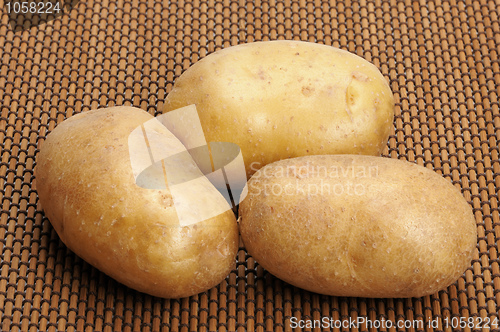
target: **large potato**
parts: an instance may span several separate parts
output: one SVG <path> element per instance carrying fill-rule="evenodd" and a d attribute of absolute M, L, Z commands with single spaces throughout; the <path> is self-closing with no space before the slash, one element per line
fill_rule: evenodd
<path fill-rule="evenodd" d="M 477 240 L 475 219 L 468 204 L 456 187 L 435 172 L 412 163 L 379 157 L 352 155 L 309 156 L 275 162 L 259 170 L 248 182 L 248 194 L 240 206 L 240 233 L 248 252 L 269 272 L 290 283 L 308 290 L 328 295 L 372 297 L 418 297 L 434 293 L 446 287 L 458 279 L 470 264 Z"/>
<path fill-rule="evenodd" d="M 191 104 L 196 104 L 207 141 L 233 142 L 239 145 L 244 158 L 248 177 L 264 165 L 285 158 L 317 154 L 356 154 L 379 155 L 385 146 L 392 126 L 394 111 L 393 95 L 384 77 L 374 65 L 351 53 L 329 46 L 306 42 L 290 41 L 271 41 L 245 44 L 220 50 L 204 58 L 185 71 L 175 82 L 165 101 L 164 113 Z"/>
<path fill-rule="evenodd" d="M 147 189 L 136 184 L 131 163 L 150 162 L 141 159 L 142 147 L 146 148 L 143 136 L 131 137 L 131 133 L 138 128 L 140 135 L 148 122 L 149 129 L 148 144 L 165 147 L 171 151 L 182 151 L 184 146 L 164 127 L 149 121 L 154 118 L 142 110 L 129 107 L 116 107 L 85 112 L 74 116 L 59 124 L 47 137 L 37 158 L 36 175 L 36 185 L 42 208 L 62 240 L 68 247 L 85 260 L 110 276 L 130 287 L 156 296 L 172 298 L 189 296 L 206 290 L 220 283 L 229 273 L 234 265 L 238 244 L 238 231 L 234 214 L 231 210 L 209 219 L 187 225 L 181 225 L 170 188 L 165 188 L 153 177 L 142 179 L 144 183 L 159 185 L 159 189 Z M 206 179 L 200 178 L 193 187 L 200 199 L 206 202 L 202 209 L 215 209 L 226 202 Z M 198 171 L 192 161 L 185 160 L 179 165 L 184 175 Z M 179 202 L 198 212 L 197 206 L 192 205 L 188 199 Z"/>

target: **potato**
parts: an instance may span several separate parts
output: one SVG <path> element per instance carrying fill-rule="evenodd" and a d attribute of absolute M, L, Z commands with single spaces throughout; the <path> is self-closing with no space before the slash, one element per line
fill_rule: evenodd
<path fill-rule="evenodd" d="M 469 266 L 477 241 L 475 220 L 470 207 L 461 194 L 450 182 L 431 170 L 408 162 L 380 157 L 355 155 L 308 156 L 276 162 L 261 169 L 247 183 L 248 194 L 240 206 L 240 233 L 246 249 L 269 272 L 291 284 L 318 293 L 341 296 L 380 297 L 418 297 L 435 293 L 456 281 Z"/>
<path fill-rule="evenodd" d="M 248 177 L 261 167 L 269 163 L 286 158 L 317 154 L 355 154 L 380 155 L 386 144 L 394 118 L 394 99 L 388 84 L 383 76 L 375 66 L 354 54 L 329 46 L 306 42 L 292 41 L 267 41 L 239 45 L 221 50 L 209 55 L 196 63 L 180 76 L 167 96 L 163 111 L 167 112 L 191 104 L 196 104 L 207 141 L 233 142 L 239 145 L 243 155 Z"/>
<path fill-rule="evenodd" d="M 167 152 L 176 152 L 184 149 L 181 143 L 164 127 L 150 115 L 142 110 L 130 107 L 115 107 L 86 112 L 71 117 L 60 124 L 48 135 L 37 158 L 36 173 L 36 185 L 41 205 L 62 241 L 79 256 L 100 270 L 129 287 L 155 296 L 171 298 L 186 297 L 206 290 L 220 283 L 233 268 L 238 247 L 238 230 L 234 214 L 220 194 L 205 178 L 201 177 L 192 186 L 201 200 L 207 203 L 199 208 L 194 204 L 189 205 L 193 213 L 209 209 L 226 211 L 205 220 L 182 225 L 176 204 L 190 204 L 189 197 L 185 200 L 174 197 L 162 178 L 156 179 L 150 175 L 142 179 L 142 184 L 158 185 L 159 189 L 144 188 L 136 184 L 133 163 L 151 163 L 142 130 L 146 131 L 149 146 L 164 146 Z M 184 175 L 199 176 L 196 164 L 186 158 L 178 164 Z"/>

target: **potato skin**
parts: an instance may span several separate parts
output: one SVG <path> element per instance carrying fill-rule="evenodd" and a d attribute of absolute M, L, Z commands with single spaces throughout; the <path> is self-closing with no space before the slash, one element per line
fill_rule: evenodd
<path fill-rule="evenodd" d="M 36 173 L 36 186 L 42 208 L 63 242 L 73 251 L 95 267 L 122 283 L 134 289 L 156 296 L 170 298 L 187 297 L 206 290 L 220 283 L 233 268 L 238 247 L 238 230 L 234 214 L 231 210 L 218 216 L 189 226 L 180 227 L 170 191 L 145 189 L 137 186 L 133 177 L 129 155 L 128 138 L 132 130 L 153 117 L 142 110 L 130 107 L 114 107 L 80 113 L 59 124 L 47 137 L 37 158 Z"/>
<path fill-rule="evenodd" d="M 341 296 L 379 297 L 418 297 L 435 293 L 456 281 L 469 266 L 477 242 L 476 223 L 470 207 L 457 188 L 435 172 L 412 163 L 380 157 L 353 155 L 309 156 L 275 162 L 259 170 L 247 183 L 248 194 L 240 206 L 240 234 L 248 252 L 269 272 L 293 285 L 322 294 Z M 322 168 L 330 170 L 326 174 Z"/>
<path fill-rule="evenodd" d="M 375 66 L 360 57 L 346 51 L 320 44 L 296 41 L 266 41 L 239 45 L 217 51 L 197 62 L 180 76 L 167 96 L 163 111 L 167 112 L 191 104 L 196 104 L 207 141 L 233 142 L 240 146 L 245 162 L 248 177 L 264 165 L 282 159 L 307 155 L 330 154 L 355 154 L 380 155 L 387 142 L 394 116 L 394 99 L 388 84 L 383 76 Z"/>

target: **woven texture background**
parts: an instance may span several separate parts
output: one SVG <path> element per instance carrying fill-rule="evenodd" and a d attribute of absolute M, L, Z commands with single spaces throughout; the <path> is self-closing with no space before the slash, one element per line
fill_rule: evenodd
<path fill-rule="evenodd" d="M 307 0 L 284 1 L 266 0 L 244 1 L 212 0 L 176 1 L 86 0 L 79 3 L 69 12 L 46 24 L 15 32 L 0 0 L 1 15 L 0 26 L 0 198 L 1 204 L 0 231 L 0 309 L 1 331 L 290 331 L 290 318 L 317 319 L 327 316 L 339 321 L 364 315 L 373 320 L 420 320 L 425 323 L 423 328 L 379 328 L 372 331 L 452 331 L 444 319 L 461 318 L 498 318 L 500 299 L 500 277 L 498 251 L 500 228 L 498 199 L 500 184 L 499 146 L 500 138 L 499 87 L 500 3 L 496 1 L 382 0 L 339 1 Z M 434 170 L 454 183 L 473 207 L 478 229 L 477 249 L 471 266 L 455 284 L 431 296 L 407 299 L 371 299 L 322 296 L 293 287 L 270 275 L 241 248 L 238 255 L 236 269 L 217 287 L 191 298 L 169 300 L 152 297 L 123 286 L 87 264 L 64 246 L 39 206 L 33 173 L 39 144 L 56 125 L 73 114 L 104 106 L 133 105 L 157 115 L 175 79 L 189 66 L 213 51 L 239 43 L 275 39 L 295 39 L 327 44 L 351 51 L 374 63 L 387 78 L 396 98 L 396 118 L 384 155 L 416 162 Z M 429 323 L 437 319 L 438 327 L 429 327 Z M 463 330 L 482 331 L 477 326 Z"/>

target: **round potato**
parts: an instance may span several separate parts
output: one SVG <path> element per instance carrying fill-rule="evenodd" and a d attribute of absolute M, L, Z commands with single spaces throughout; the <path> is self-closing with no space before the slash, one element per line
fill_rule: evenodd
<path fill-rule="evenodd" d="M 86 112 L 74 116 L 59 124 L 47 137 L 37 158 L 36 173 L 36 186 L 42 208 L 63 242 L 73 251 L 95 267 L 129 287 L 155 296 L 171 298 L 186 297 L 206 290 L 220 283 L 233 268 L 238 247 L 238 231 L 234 213 L 228 208 L 222 207 L 224 212 L 209 219 L 182 225 L 176 207 L 179 204 L 189 205 L 191 201 L 174 197 L 162 178 L 156 179 L 150 175 L 143 177 L 141 187 L 134 176 L 133 164 L 153 162 L 141 159 L 144 154 L 148 156 L 147 146 L 163 146 L 170 151 L 183 151 L 183 146 L 164 126 L 152 122 L 153 117 L 142 110 L 130 107 L 114 107 Z M 194 186 L 198 196 L 208 204 L 203 209 L 213 209 L 226 202 L 215 189 L 201 176 Z M 179 165 L 184 174 L 198 171 L 192 161 L 184 160 Z M 148 143 L 144 141 L 143 131 L 148 133 Z M 149 189 L 146 185 L 155 185 L 160 189 Z M 196 206 L 191 206 L 191 210 L 197 211 Z"/>
<path fill-rule="evenodd" d="M 247 183 L 248 193 L 240 206 L 240 233 L 246 249 L 269 272 L 289 283 L 308 290 L 329 295 L 371 297 L 418 297 L 435 293 L 457 280 L 470 265 L 477 240 L 475 219 L 470 207 L 461 194 L 450 182 L 431 170 L 408 162 L 380 157 L 353 155 L 309 156 L 275 162 L 259 170 Z"/>
<path fill-rule="evenodd" d="M 389 86 L 384 77 L 374 65 L 349 52 L 332 47 L 308 42 L 290 41 L 267 41 L 239 45 L 221 50 L 207 56 L 185 71 L 175 82 L 165 101 L 164 113 L 191 104 L 196 104 L 207 141 L 233 142 L 239 145 L 243 154 L 248 178 L 261 167 L 269 163 L 286 158 L 318 154 L 355 154 L 380 155 L 386 144 L 394 118 L 394 100 Z"/>

